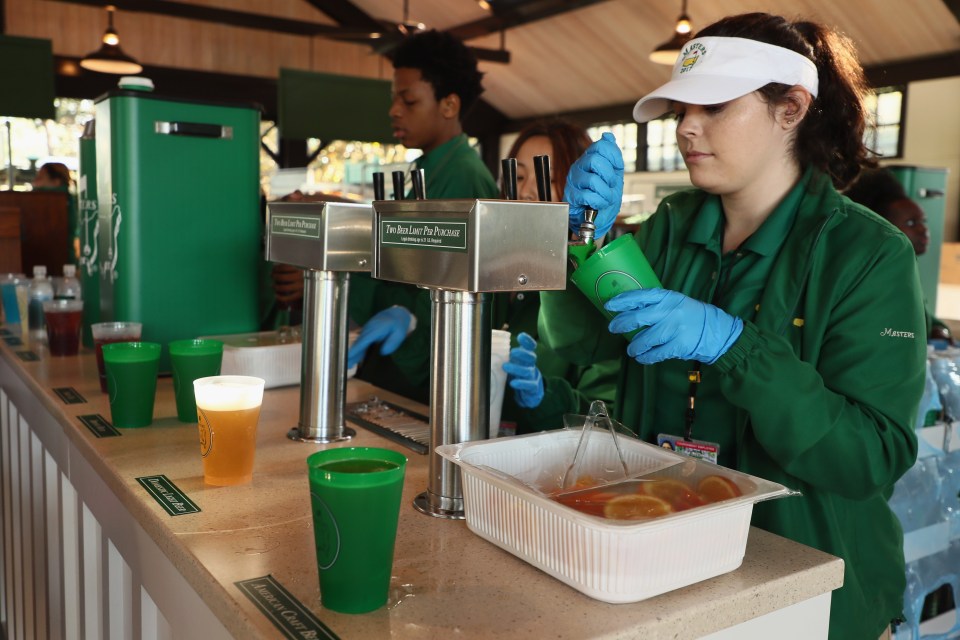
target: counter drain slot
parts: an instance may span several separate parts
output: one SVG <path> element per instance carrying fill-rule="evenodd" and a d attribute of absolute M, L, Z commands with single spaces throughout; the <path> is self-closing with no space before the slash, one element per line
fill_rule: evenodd
<path fill-rule="evenodd" d="M 431 430 L 428 417 L 375 397 L 366 401 L 346 404 L 345 418 L 353 423 L 421 454 L 427 454 L 429 450 Z"/>

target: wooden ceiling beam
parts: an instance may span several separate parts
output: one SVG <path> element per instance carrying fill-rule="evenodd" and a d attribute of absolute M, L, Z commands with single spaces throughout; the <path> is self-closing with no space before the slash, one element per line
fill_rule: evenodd
<path fill-rule="evenodd" d="M 530 0 L 525 2 L 510 3 L 505 7 L 497 2 L 492 2 L 494 15 L 444 30 L 463 40 L 467 40 L 487 35 L 565 13 L 577 9 L 608 0 Z"/>
<path fill-rule="evenodd" d="M 340 26 L 359 29 L 366 29 L 372 31 L 378 31 L 384 27 L 381 23 L 348 0 L 306 0 L 306 2 L 332 19 Z"/>
<path fill-rule="evenodd" d="M 872 65 L 865 68 L 865 74 L 871 87 L 878 87 L 904 85 L 910 82 L 956 76 L 960 75 L 960 50 L 949 53 L 888 63 Z"/>
<path fill-rule="evenodd" d="M 276 17 L 268 15 L 251 13 L 168 0 L 90 0 L 61 0 L 61 1 L 91 6 L 105 7 L 109 4 L 124 12 L 155 14 L 260 30 L 306 36 L 338 35 L 344 30 L 338 26 Z"/>

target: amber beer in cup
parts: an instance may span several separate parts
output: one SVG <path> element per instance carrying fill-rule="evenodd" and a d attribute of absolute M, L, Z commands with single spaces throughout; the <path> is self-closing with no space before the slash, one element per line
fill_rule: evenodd
<path fill-rule="evenodd" d="M 220 486 L 243 484 L 252 481 L 256 438 L 256 431 L 262 400 L 264 379 L 246 376 L 213 376 L 198 379 L 193 382 L 197 407 L 199 437 L 205 483 Z"/>

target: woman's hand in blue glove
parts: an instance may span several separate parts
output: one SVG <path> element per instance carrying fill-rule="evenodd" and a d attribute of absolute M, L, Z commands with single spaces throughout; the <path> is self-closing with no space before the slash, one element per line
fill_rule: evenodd
<path fill-rule="evenodd" d="M 606 309 L 617 314 L 609 324 L 609 331 L 613 333 L 627 333 L 645 326 L 631 341 L 627 349 L 627 354 L 642 364 L 651 364 L 669 359 L 695 360 L 711 365 L 730 348 L 742 333 L 743 321 L 712 305 L 696 300 L 678 292 L 662 289 L 640 289 L 619 294 L 605 304 Z"/>
<path fill-rule="evenodd" d="M 584 219 L 584 210 L 587 206 L 597 211 L 595 237 L 599 238 L 607 233 L 613 225 L 620 210 L 623 195 L 624 163 L 621 151 L 613 134 L 607 132 L 602 135 L 601 139 L 593 143 L 571 167 L 568 174 L 563 198 L 569 203 L 569 222 L 571 231 L 577 234 Z"/>
<path fill-rule="evenodd" d="M 544 396 L 544 382 L 540 371 L 536 366 L 536 341 L 524 331 L 517 335 L 517 341 L 519 346 L 511 349 L 509 361 L 503 364 L 503 369 L 508 375 L 508 383 L 514 390 L 514 397 L 519 406 L 525 408 L 534 408 L 540 405 Z"/>
<path fill-rule="evenodd" d="M 369 347 L 377 343 L 382 343 L 380 350 L 381 355 L 389 355 L 398 349 L 411 330 L 411 323 L 414 317 L 410 311 L 400 306 L 393 306 L 379 312 L 369 319 L 362 328 L 359 335 L 348 351 L 348 369 L 352 368 L 362 361 Z"/>

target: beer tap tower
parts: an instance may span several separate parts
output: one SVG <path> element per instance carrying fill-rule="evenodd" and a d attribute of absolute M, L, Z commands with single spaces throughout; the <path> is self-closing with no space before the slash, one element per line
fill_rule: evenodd
<path fill-rule="evenodd" d="M 302 442 L 321 443 L 339 442 L 352 438 L 356 432 L 345 424 L 347 334 L 348 330 L 347 305 L 350 272 L 369 272 L 371 268 L 371 238 L 372 210 L 370 205 L 328 202 L 278 202 L 267 205 L 266 259 L 304 268 L 304 311 L 302 335 L 300 416 L 298 425 L 289 431 L 288 438 Z M 383 182 L 380 173 L 379 187 L 382 198 Z"/>
<path fill-rule="evenodd" d="M 372 276 L 379 279 L 418 285 L 431 291 L 430 409 L 431 439 L 428 488 L 414 500 L 414 506 L 425 514 L 442 518 L 463 519 L 462 485 L 458 469 L 433 451 L 439 445 L 486 439 L 489 426 L 489 392 L 491 357 L 491 334 L 490 293 L 501 292 L 564 289 L 566 281 L 568 205 L 549 202 L 549 176 L 544 182 L 548 187 L 540 202 L 473 199 L 426 200 L 422 170 L 413 172 L 414 200 L 374 201 L 373 252 Z M 506 173 L 505 193 L 516 199 L 515 161 Z"/>

